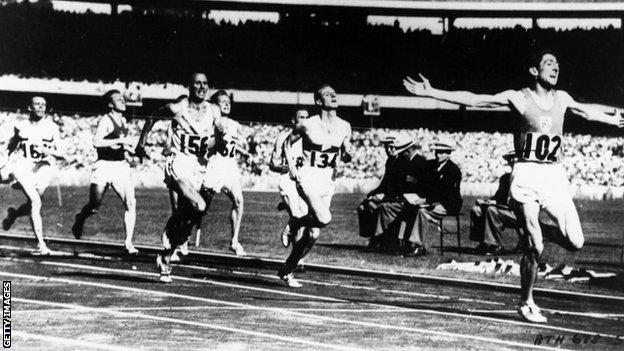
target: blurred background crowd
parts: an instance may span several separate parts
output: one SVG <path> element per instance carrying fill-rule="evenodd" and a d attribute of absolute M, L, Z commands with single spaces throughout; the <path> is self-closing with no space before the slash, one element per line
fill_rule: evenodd
<path fill-rule="evenodd" d="M 501 156 L 512 149 L 512 138 L 511 134 L 476 132 L 458 132 L 436 131 L 422 128 L 406 130 L 422 148 L 422 154 L 427 158 L 434 158 L 430 146 L 433 141 L 441 137 L 447 137 L 454 141 L 459 148 L 452 154 L 452 159 L 461 167 L 464 183 L 495 183 L 505 170 L 505 163 Z M 568 134 L 563 140 L 564 164 L 572 183 L 578 185 L 624 186 L 624 138 Z M 337 170 L 337 177 L 357 180 L 379 178 L 383 175 L 386 156 L 380 141 L 393 130 L 376 128 L 374 129 L 354 129 L 352 140 L 355 150 L 352 162 L 340 165 Z M 95 150 L 92 145 L 93 134 L 97 121 L 97 117 L 85 117 L 54 114 L 53 119 L 60 127 L 64 146 L 71 162 L 59 164 L 62 169 L 77 169 L 90 168 L 96 158 Z M 288 126 L 262 123 L 243 123 L 241 139 L 249 156 L 239 158 L 244 175 L 257 176 L 273 176 L 268 166 L 269 159 L 278 135 L 287 131 Z M 138 171 L 158 172 L 162 170 L 165 160 L 162 151 L 166 137 L 167 121 L 158 121 L 149 136 L 146 148 L 150 158 L 140 162 L 137 158 L 131 161 Z M 13 132 L 12 126 L 16 119 L 27 117 L 15 112 L 0 112 L 0 149 L 6 150 L 6 144 Z M 138 135 L 143 124 L 141 120 L 131 121 L 134 136 Z"/>

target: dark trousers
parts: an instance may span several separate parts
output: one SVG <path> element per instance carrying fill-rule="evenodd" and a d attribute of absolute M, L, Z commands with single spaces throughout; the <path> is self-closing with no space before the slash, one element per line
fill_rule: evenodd
<path fill-rule="evenodd" d="M 428 233 L 432 231 L 438 231 L 438 225 L 439 221 L 444 215 L 448 214 L 447 210 L 440 203 L 431 208 L 421 208 L 418 206 L 409 206 L 405 211 L 405 215 L 402 220 L 401 226 L 399 230 L 399 240 L 406 240 L 410 242 L 412 246 L 417 245 L 426 247 L 426 238 Z"/>
<path fill-rule="evenodd" d="M 359 235 L 363 237 L 377 238 L 381 236 L 386 236 L 391 239 L 397 235 L 395 229 L 398 224 L 397 219 L 404 208 L 405 200 L 384 200 L 378 202 L 369 200 L 364 200 L 357 209 L 359 224 Z"/>
<path fill-rule="evenodd" d="M 475 205 L 471 210 L 470 214 L 471 218 L 470 239 L 474 241 L 485 243 L 490 245 L 503 246 L 502 237 L 501 235 L 506 228 L 518 228 L 519 224 L 515 213 L 506 206 L 494 205 Z"/>

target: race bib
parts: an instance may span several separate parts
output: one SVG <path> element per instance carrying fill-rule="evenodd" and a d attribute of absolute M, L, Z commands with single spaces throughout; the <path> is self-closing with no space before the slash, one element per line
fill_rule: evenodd
<path fill-rule="evenodd" d="M 561 136 L 557 134 L 548 134 L 533 132 L 527 132 L 526 134 L 524 143 L 520 157 L 523 160 L 541 162 L 558 162 L 558 154 L 560 150 L 562 142 Z"/>
<path fill-rule="evenodd" d="M 191 154 L 199 156 L 205 154 L 208 146 L 208 136 L 201 137 L 198 135 L 189 134 L 185 133 L 180 133 L 180 148 L 182 153 Z"/>
<path fill-rule="evenodd" d="M 330 153 L 318 151 L 310 151 L 310 166 L 320 168 L 326 168 L 328 167 L 335 168 L 337 159 L 338 153 Z"/>
<path fill-rule="evenodd" d="M 35 161 L 39 161 L 45 159 L 47 155 L 47 151 L 52 147 L 50 143 L 45 142 L 34 144 L 36 143 L 30 143 L 27 141 L 20 141 L 19 148 L 24 158 L 30 159 Z"/>
<path fill-rule="evenodd" d="M 233 158 L 235 157 L 236 149 L 236 141 L 232 140 L 231 140 L 226 143 L 226 145 L 218 152 L 224 157 L 228 157 Z"/>

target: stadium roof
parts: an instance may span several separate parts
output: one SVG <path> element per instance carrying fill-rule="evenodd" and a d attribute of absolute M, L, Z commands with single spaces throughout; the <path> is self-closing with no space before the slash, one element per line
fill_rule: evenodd
<path fill-rule="evenodd" d="M 316 12 L 326 10 L 366 13 L 372 15 L 415 16 L 456 17 L 527 17 L 550 18 L 624 18 L 624 2 L 596 0 L 591 1 L 571 0 L 557 0 L 545 2 L 502 0 L 504 1 L 408 0 L 70 0 L 68 1 L 122 4 L 150 7 L 197 7 L 220 10 L 269 11 L 279 12 L 300 11 Z"/>

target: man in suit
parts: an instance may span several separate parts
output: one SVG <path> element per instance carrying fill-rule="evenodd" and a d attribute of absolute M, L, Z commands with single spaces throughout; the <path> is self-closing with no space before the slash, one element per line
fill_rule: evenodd
<path fill-rule="evenodd" d="M 493 255 L 503 253 L 504 249 L 501 237 L 502 232 L 507 228 L 518 228 L 519 224 L 516 216 L 512 210 L 508 207 L 508 201 L 511 179 L 511 170 L 515 162 L 515 151 L 510 151 L 503 155 L 510 168 L 509 171 L 502 175 L 499 180 L 499 186 L 495 194 L 491 198 L 486 200 L 478 199 L 475 206 L 472 207 L 470 214 L 471 218 L 470 235 L 470 239 L 479 243 L 475 250 L 477 254 Z"/>
<path fill-rule="evenodd" d="M 407 200 L 417 211 L 411 232 L 405 244 L 404 252 L 405 256 L 418 256 L 426 254 L 425 243 L 426 234 L 431 228 L 437 226 L 437 221 L 445 215 L 458 213 L 461 209 L 462 203 L 460 192 L 460 185 L 462 174 L 459 168 L 450 158 L 451 153 L 455 150 L 455 143 L 447 138 L 441 138 L 430 147 L 435 152 L 435 159 L 427 162 L 428 171 L 431 176 L 424 188 L 426 192 L 426 202 L 420 198 L 408 197 Z"/>
<path fill-rule="evenodd" d="M 358 209 L 358 213 L 360 221 L 360 235 L 364 236 L 367 234 L 371 235 L 370 247 L 384 246 L 391 248 L 397 245 L 397 231 L 400 223 L 397 219 L 401 217 L 406 204 L 405 194 L 411 194 L 423 196 L 423 187 L 426 169 L 426 160 L 419 153 L 420 148 L 409 135 L 401 134 L 387 139 L 387 150 L 392 152 L 386 164 L 386 171 L 380 185 L 370 193 Z M 369 230 L 364 227 L 366 221 L 371 224 Z"/>

